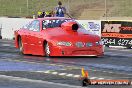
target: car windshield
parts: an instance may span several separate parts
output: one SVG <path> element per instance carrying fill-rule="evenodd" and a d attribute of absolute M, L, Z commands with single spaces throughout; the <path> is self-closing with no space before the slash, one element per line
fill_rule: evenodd
<path fill-rule="evenodd" d="M 60 27 L 62 23 L 70 21 L 76 21 L 72 19 L 53 19 L 51 20 L 44 20 L 43 23 L 43 29 L 49 28 Z M 77 22 L 79 24 L 80 28 L 83 28 L 84 29 L 81 25 Z"/>
<path fill-rule="evenodd" d="M 44 20 L 43 23 L 43 29 L 48 28 L 60 27 L 62 23 L 69 21 L 74 21 L 71 19 L 54 19 L 50 20 Z"/>

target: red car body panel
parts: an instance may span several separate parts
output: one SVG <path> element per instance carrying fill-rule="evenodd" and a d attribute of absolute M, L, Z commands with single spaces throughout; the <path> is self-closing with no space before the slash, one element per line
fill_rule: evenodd
<path fill-rule="evenodd" d="M 19 41 L 18 41 L 21 36 L 21 38 L 24 50 L 23 51 L 24 54 L 40 55 L 45 56 L 44 42 L 47 41 L 49 46 L 50 52 L 50 56 L 102 56 L 104 52 L 103 47 L 103 45 L 96 45 L 96 42 L 101 41 L 100 37 L 96 35 L 91 34 L 87 34 L 80 31 L 78 31 L 82 29 L 80 27 L 77 31 L 72 30 L 72 25 L 77 23 L 75 22 L 68 22 L 62 23 L 61 27 L 47 28 L 48 29 L 44 30 L 42 24 L 44 20 L 51 20 L 56 19 L 60 19 L 62 20 L 67 18 L 54 18 L 50 17 L 52 18 L 45 18 L 37 19 L 38 22 L 39 20 L 39 25 L 40 31 L 31 31 L 26 28 L 22 28 L 16 31 L 15 32 L 15 44 L 16 48 L 19 48 Z M 73 45 L 69 46 L 63 46 L 57 45 L 57 41 L 58 42 L 60 41 L 64 41 L 69 42 Z M 75 45 L 77 42 L 81 42 L 85 45 L 84 46 L 80 48 Z M 89 42 L 93 44 L 93 45 L 87 48 L 85 44 Z"/>

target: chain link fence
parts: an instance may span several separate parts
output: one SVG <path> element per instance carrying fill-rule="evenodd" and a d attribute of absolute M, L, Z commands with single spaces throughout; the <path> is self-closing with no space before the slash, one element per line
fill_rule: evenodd
<path fill-rule="evenodd" d="M 106 17 L 104 18 L 111 17 L 131 17 L 132 15 L 132 0 L 59 0 L 61 1 L 62 1 L 64 7 L 65 6 L 67 8 L 67 12 L 71 14 L 72 16 L 76 18 L 93 19 L 99 19 L 101 17 Z M 37 12 L 40 11 L 50 11 L 54 10 L 54 7 L 57 6 L 57 2 L 58 0 L 0 0 L 0 16 L 4 16 L 21 17 L 25 17 L 35 15 L 33 14 L 37 15 Z"/>

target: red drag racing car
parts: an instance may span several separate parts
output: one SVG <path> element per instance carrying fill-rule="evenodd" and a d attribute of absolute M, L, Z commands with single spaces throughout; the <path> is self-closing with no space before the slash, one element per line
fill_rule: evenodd
<path fill-rule="evenodd" d="M 45 56 L 102 56 L 104 52 L 103 47 L 103 45 L 99 36 L 92 34 L 87 31 L 78 23 L 74 20 L 68 18 L 64 18 L 60 17 L 59 18 L 55 17 L 48 17 L 46 18 L 40 18 L 36 19 L 29 24 L 26 28 L 22 28 L 16 31 L 15 32 L 15 44 L 16 48 L 19 48 L 21 53 L 24 54 L 40 55 Z"/>

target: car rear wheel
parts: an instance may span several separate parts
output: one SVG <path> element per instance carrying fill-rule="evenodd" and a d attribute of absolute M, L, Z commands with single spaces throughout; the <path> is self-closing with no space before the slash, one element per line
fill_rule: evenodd
<path fill-rule="evenodd" d="M 127 47 L 126 45 L 127 49 L 132 49 L 132 45 L 128 46 Z"/>
<path fill-rule="evenodd" d="M 19 48 L 20 54 L 24 54 L 23 52 L 24 48 L 23 50 L 23 44 L 21 38 L 19 38 Z"/>
<path fill-rule="evenodd" d="M 48 43 L 49 42 L 45 43 L 45 56 L 50 56 L 50 48 L 48 47 L 50 47 Z"/>

